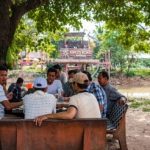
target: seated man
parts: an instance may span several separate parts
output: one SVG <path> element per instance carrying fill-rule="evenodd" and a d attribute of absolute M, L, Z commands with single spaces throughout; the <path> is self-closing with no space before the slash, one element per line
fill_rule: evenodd
<path fill-rule="evenodd" d="M 16 82 L 17 83 L 13 83 L 9 86 L 8 91 L 8 93 L 11 92 L 13 93 L 13 96 L 11 100 L 9 101 L 12 102 L 18 102 L 22 100 L 22 96 L 21 95 L 22 89 L 21 88 L 23 84 L 23 79 L 19 77 Z"/>
<path fill-rule="evenodd" d="M 57 73 L 56 69 L 52 68 L 49 68 L 47 72 L 47 81 L 48 85 L 47 92 L 51 94 L 54 94 L 55 95 L 60 93 L 60 91 L 63 95 L 63 89 L 61 81 L 56 79 L 56 75 Z"/>
<path fill-rule="evenodd" d="M 50 113 L 55 113 L 56 111 L 56 103 L 57 99 L 51 94 L 46 93 L 47 89 L 47 80 L 42 77 L 38 77 L 34 80 L 34 84 L 33 86 L 35 90 L 35 92 L 27 95 L 23 98 L 24 107 L 25 119 L 32 119 L 40 115 L 42 115 Z"/>
<path fill-rule="evenodd" d="M 107 116 L 108 118 L 112 108 L 117 101 L 120 105 L 125 104 L 125 103 L 127 100 L 127 98 L 116 90 L 109 82 L 109 76 L 107 72 L 105 71 L 103 71 L 99 73 L 98 77 L 98 81 L 99 83 L 103 88 L 106 94 L 107 98 Z"/>
<path fill-rule="evenodd" d="M 107 105 L 107 99 L 106 94 L 102 87 L 94 82 L 92 80 L 91 74 L 89 72 L 85 71 L 82 72 L 85 73 L 87 75 L 89 80 L 88 87 L 86 90 L 91 93 L 94 94 L 99 104 L 99 105 L 101 112 L 102 118 L 105 118 L 106 117 Z"/>
<path fill-rule="evenodd" d="M 77 94 L 71 97 L 70 96 L 69 106 L 67 110 L 67 111 L 54 114 L 48 114 L 35 118 L 36 125 L 38 125 L 40 126 L 44 120 L 51 118 L 61 119 L 65 119 L 82 118 L 100 118 L 101 116 L 101 115 L 98 103 L 94 95 L 88 92 L 86 92 L 87 85 L 88 79 L 87 75 L 81 72 L 80 72 L 76 74 L 75 75 L 73 79 L 74 83 L 74 90 L 75 90 Z"/>
<path fill-rule="evenodd" d="M 8 110 L 12 110 L 11 109 L 19 107 L 21 104 L 22 106 L 22 102 L 16 102 L 10 103 L 9 100 L 12 99 L 12 95 L 9 94 L 9 92 L 6 96 L 6 90 L 5 92 L 6 86 L 7 74 L 7 70 L 6 66 L 0 66 L 0 118 L 3 117 L 4 117 L 5 111 L 4 113 L 4 109 Z"/>
<path fill-rule="evenodd" d="M 64 84 L 63 88 L 64 92 L 64 96 L 67 97 L 69 97 L 75 95 L 75 92 L 73 88 L 72 81 L 72 80 L 74 76 L 77 72 L 77 70 L 69 70 L 68 73 L 68 81 Z"/>

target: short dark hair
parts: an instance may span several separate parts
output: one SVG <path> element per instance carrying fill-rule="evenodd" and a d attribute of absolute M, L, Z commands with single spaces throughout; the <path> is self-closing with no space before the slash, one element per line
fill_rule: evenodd
<path fill-rule="evenodd" d="M 0 65 L 0 71 L 8 71 L 7 66 L 5 65 Z"/>
<path fill-rule="evenodd" d="M 101 71 L 98 76 L 102 76 L 102 77 L 107 79 L 108 80 L 109 80 L 109 76 L 107 71 Z"/>
<path fill-rule="evenodd" d="M 91 74 L 87 71 L 81 71 L 86 74 L 89 80 L 89 81 L 93 81 L 92 80 Z"/>
<path fill-rule="evenodd" d="M 68 75 L 73 74 L 71 73 L 76 74 L 77 72 L 77 70 L 69 70 L 68 73 Z"/>
<path fill-rule="evenodd" d="M 48 69 L 47 72 L 47 76 L 49 72 L 55 72 L 55 74 L 57 74 L 57 70 L 52 67 Z"/>
<path fill-rule="evenodd" d="M 20 77 L 19 77 L 16 82 L 17 83 L 23 83 L 25 81 Z"/>
<path fill-rule="evenodd" d="M 62 69 L 62 67 L 58 64 L 57 64 L 52 67 L 55 69 L 63 70 Z"/>

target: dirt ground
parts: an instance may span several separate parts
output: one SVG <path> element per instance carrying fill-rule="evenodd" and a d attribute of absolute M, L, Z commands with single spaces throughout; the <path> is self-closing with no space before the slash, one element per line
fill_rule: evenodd
<path fill-rule="evenodd" d="M 144 112 L 140 109 L 134 109 L 129 107 L 126 117 L 126 134 L 127 140 L 128 150 L 150 150 L 150 112 Z M 128 89 L 129 88 L 133 87 L 138 88 L 140 88 L 144 87 L 149 93 L 150 85 L 150 77 L 144 78 L 138 77 L 134 77 L 136 78 L 111 78 L 111 82 L 114 86 Z M 109 141 L 109 145 L 108 149 L 111 150 L 117 150 L 119 149 L 119 145 L 117 141 L 111 141 L 110 143 Z M 150 96 L 149 99 L 150 101 Z M 142 92 L 144 92 L 143 90 Z"/>

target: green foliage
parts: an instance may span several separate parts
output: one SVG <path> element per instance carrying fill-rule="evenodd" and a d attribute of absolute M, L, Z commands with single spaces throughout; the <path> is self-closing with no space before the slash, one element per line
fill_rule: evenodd
<path fill-rule="evenodd" d="M 130 70 L 130 71 L 125 70 L 124 72 L 126 76 L 130 77 L 137 76 L 146 77 L 150 77 L 150 69 L 148 68 L 141 68 L 143 69 L 139 68 L 141 69 L 133 68 L 131 69 Z"/>

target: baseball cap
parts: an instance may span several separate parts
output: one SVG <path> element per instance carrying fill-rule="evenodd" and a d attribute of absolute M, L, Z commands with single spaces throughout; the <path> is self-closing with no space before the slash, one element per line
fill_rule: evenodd
<path fill-rule="evenodd" d="M 79 72 L 80 73 L 76 73 L 73 78 L 73 82 L 74 82 L 81 84 L 85 84 L 88 80 L 89 82 L 87 75 L 85 73 Z"/>
<path fill-rule="evenodd" d="M 34 81 L 34 85 L 32 85 L 36 88 L 46 88 L 47 86 L 47 82 L 45 78 L 41 77 L 37 77 Z"/>

